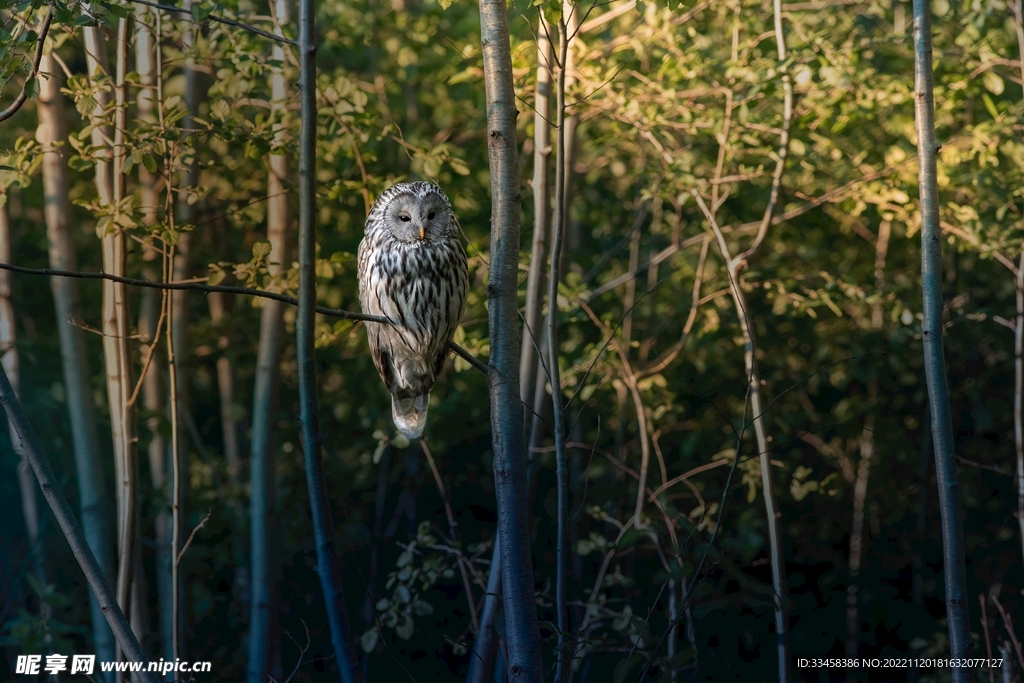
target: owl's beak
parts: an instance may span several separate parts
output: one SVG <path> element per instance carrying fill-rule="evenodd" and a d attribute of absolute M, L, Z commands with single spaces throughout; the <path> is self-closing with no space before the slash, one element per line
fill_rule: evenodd
<path fill-rule="evenodd" d="M 425 226 L 421 225 L 419 231 L 419 236 L 421 240 L 426 238 L 425 237 Z"/>

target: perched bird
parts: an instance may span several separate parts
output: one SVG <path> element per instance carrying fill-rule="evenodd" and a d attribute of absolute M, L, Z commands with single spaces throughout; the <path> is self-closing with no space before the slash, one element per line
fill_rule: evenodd
<path fill-rule="evenodd" d="M 420 438 L 425 427 L 430 392 L 445 363 L 449 346 L 460 320 L 468 289 L 467 257 L 459 238 L 458 225 L 448 198 L 438 186 L 425 182 L 395 184 L 384 191 L 372 205 L 365 226 L 365 234 L 358 251 L 359 298 L 363 313 L 387 317 L 393 324 L 367 322 L 366 326 L 369 345 L 376 368 L 392 396 L 393 419 L 398 429 L 410 439 Z"/>

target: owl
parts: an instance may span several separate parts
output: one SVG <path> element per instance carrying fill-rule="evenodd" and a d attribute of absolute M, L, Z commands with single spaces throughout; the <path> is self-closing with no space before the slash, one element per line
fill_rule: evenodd
<path fill-rule="evenodd" d="M 369 346 L 378 373 L 391 394 L 393 418 L 398 430 L 411 439 L 420 438 L 425 428 L 430 392 L 445 363 L 449 346 L 460 320 L 468 290 L 467 257 L 459 239 L 459 229 L 450 202 L 440 188 L 426 181 L 395 184 L 384 191 L 372 205 L 365 224 L 365 234 L 358 248 L 359 299 L 363 313 L 388 317 L 393 324 L 366 322 Z"/>

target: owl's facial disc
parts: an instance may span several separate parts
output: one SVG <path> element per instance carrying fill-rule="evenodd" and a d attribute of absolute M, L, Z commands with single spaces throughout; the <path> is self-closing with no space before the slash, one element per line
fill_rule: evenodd
<path fill-rule="evenodd" d="M 429 195 L 421 200 L 411 195 L 397 197 L 393 202 L 391 209 L 391 223 L 394 227 L 394 233 L 404 241 L 412 242 L 430 237 L 440 237 L 446 224 L 446 207 L 441 199 Z"/>

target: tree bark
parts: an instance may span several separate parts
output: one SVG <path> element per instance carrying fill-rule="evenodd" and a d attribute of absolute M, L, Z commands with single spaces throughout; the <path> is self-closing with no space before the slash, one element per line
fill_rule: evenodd
<path fill-rule="evenodd" d="M 176 557 L 180 550 L 180 520 L 186 516 L 185 495 L 188 484 L 189 459 L 182 419 L 174 419 L 179 414 L 190 409 L 188 361 L 189 357 L 188 332 L 188 299 L 186 290 L 174 290 L 170 295 L 169 326 L 173 383 L 171 414 L 171 428 L 174 433 L 171 446 L 172 471 L 179 474 L 173 477 L 171 547 Z M 177 235 L 171 266 L 171 281 L 183 281 L 191 278 L 191 260 L 192 228 L 196 219 L 195 200 L 189 196 L 198 183 L 197 147 L 194 133 L 189 135 L 191 144 L 185 149 L 177 192 L 175 212 Z M 191 52 L 194 47 L 196 32 L 193 22 L 188 19 L 183 23 L 182 46 L 184 54 L 185 102 L 186 114 L 181 121 L 181 129 L 192 130 L 199 100 L 198 75 Z M 175 561 L 172 567 L 174 656 L 179 658 L 187 656 L 187 609 L 183 599 L 184 586 Z M 182 8 L 186 15 L 192 10 L 192 0 L 183 0 Z"/>
<path fill-rule="evenodd" d="M 553 47 L 549 38 L 550 27 L 539 12 L 537 38 L 538 43 L 535 103 L 533 174 L 534 226 L 532 238 L 520 361 L 520 400 L 523 406 L 524 422 L 524 438 L 532 445 L 533 426 L 537 419 L 535 413 L 545 398 L 543 389 L 546 373 L 541 362 L 543 339 L 541 328 L 544 293 L 544 267 L 546 258 L 550 204 L 549 163 L 551 140 L 549 119 L 552 70 L 554 60 Z M 494 627 L 494 619 L 501 601 L 501 552 L 499 538 L 495 536 L 486 593 L 480 615 L 480 628 L 477 633 L 467 675 L 467 683 L 488 683 L 494 668 L 499 636 Z M 539 398 L 535 398 L 538 382 L 540 386 Z"/>
<path fill-rule="evenodd" d="M 102 463 L 96 429 L 89 362 L 84 331 L 72 322 L 82 317 L 78 283 L 75 279 L 53 277 L 50 281 L 55 310 L 68 412 L 71 424 L 82 525 L 87 543 L 94 554 L 105 577 L 109 580 L 113 574 L 113 545 Z M 36 134 L 42 149 L 42 175 L 49 264 L 52 269 L 77 270 L 77 260 L 70 226 L 72 222 L 66 153 L 67 129 L 64 98 L 60 91 L 61 83 L 56 59 L 45 53 L 40 66 L 41 72 L 53 75 L 40 80 L 40 92 L 37 104 L 39 122 Z M 95 653 L 100 660 L 111 661 L 115 658 L 113 635 L 101 611 L 94 592 L 90 591 L 90 612 Z"/>
<path fill-rule="evenodd" d="M 117 600 L 122 611 L 129 612 L 134 552 L 132 547 L 136 536 L 133 412 L 127 403 L 132 390 L 131 380 L 130 328 L 126 288 L 123 284 L 104 280 L 103 292 L 102 327 L 108 401 L 110 415 L 115 468 L 118 542 Z M 112 139 L 110 171 L 100 175 L 101 164 L 97 163 L 97 185 L 101 203 L 115 208 L 125 194 L 122 170 L 124 155 L 124 133 L 126 98 L 124 79 L 126 72 L 127 38 L 127 19 L 120 19 L 118 23 L 114 123 L 113 129 L 105 125 L 106 133 L 100 144 Z M 119 276 L 125 276 L 126 242 L 115 221 L 111 219 L 105 227 L 99 229 L 102 249 L 104 272 Z M 102 70 L 103 43 L 99 42 L 96 49 L 97 66 Z"/>
<path fill-rule="evenodd" d="M 560 280 L 560 261 L 567 217 L 566 196 L 566 126 L 565 95 L 569 33 L 563 3 L 563 15 L 559 21 L 559 35 L 560 65 L 556 98 L 556 151 L 555 208 L 552 229 L 552 242 L 548 280 L 547 348 L 548 368 L 552 399 L 556 466 L 556 527 L 555 605 L 557 634 L 555 683 L 565 683 L 569 670 L 568 659 L 569 630 L 566 585 L 566 575 L 568 548 L 568 514 L 569 502 L 568 477 L 565 447 L 565 432 L 564 407 L 560 381 L 557 327 L 558 303 L 558 287 Z"/>
<path fill-rule="evenodd" d="M 562 2 L 562 14 L 565 20 L 568 49 L 563 60 L 559 62 L 564 65 L 565 77 L 565 91 L 567 92 L 576 83 L 575 64 L 575 38 L 579 31 L 581 19 L 581 12 L 585 13 L 594 8 L 593 3 L 581 5 L 574 2 Z M 562 190 L 568 206 L 573 175 L 573 165 L 578 115 L 571 111 L 567 111 L 563 128 L 564 132 L 564 155 L 560 165 L 563 175 Z M 572 222 L 567 212 L 565 230 L 566 250 L 562 257 L 561 268 L 567 267 L 568 254 L 580 249 L 583 242 L 583 224 Z"/>
<path fill-rule="evenodd" d="M 1014 356 L 1015 360 L 1014 395 L 1014 409 L 1016 472 L 1018 506 L 1017 517 L 1023 554 L 1024 552 L 1024 418 L 1022 404 L 1024 397 L 1024 252 L 1020 257 L 1015 279 L 1016 291 L 1016 319 L 1014 331 Z"/>
<path fill-rule="evenodd" d="M 551 139 L 549 119 L 553 53 L 548 27 L 542 13 L 539 13 L 537 36 L 538 45 L 535 96 L 533 171 L 532 185 L 534 212 L 534 221 L 525 305 L 524 326 L 520 359 L 520 396 L 524 406 L 530 406 L 541 348 L 540 330 L 542 322 L 544 271 L 548 234 L 550 203 L 550 192 L 548 162 L 550 154 Z M 526 425 L 532 422 L 531 416 L 524 412 Z"/>
<path fill-rule="evenodd" d="M 522 416 L 518 395 L 519 357 L 517 275 L 520 234 L 520 196 L 516 136 L 516 109 L 506 5 L 498 0 L 480 0 L 481 39 L 486 99 L 488 145 L 492 201 L 488 309 L 489 330 L 491 347 L 489 376 L 494 472 L 502 566 L 502 578 L 508 651 L 507 666 L 510 683 L 539 682 L 543 679 L 531 559 L 528 502 Z"/>
<path fill-rule="evenodd" d="M 343 683 L 362 683 L 362 671 L 356 665 L 347 607 L 341 585 L 341 571 L 334 550 L 334 533 L 323 466 L 322 439 L 320 431 L 315 356 L 316 275 L 315 270 L 316 194 L 316 138 L 317 122 L 316 99 L 316 45 L 314 0 L 299 0 L 299 42 L 301 127 L 299 150 L 299 223 L 298 231 L 299 304 L 296 322 L 296 340 L 300 403 L 300 414 L 306 472 L 317 553 L 317 567 L 330 628 L 333 649 Z"/>
<path fill-rule="evenodd" d="M 249 683 L 264 683 L 267 678 L 271 649 L 270 637 L 273 619 L 272 517 L 274 494 L 274 461 L 273 457 L 274 429 L 279 378 L 279 364 L 284 335 L 283 315 L 284 303 L 266 300 L 261 306 L 260 329 L 252 414 L 252 431 L 250 461 L 250 563 L 251 589 L 248 679 Z M 289 208 L 285 185 L 288 174 L 288 158 L 283 155 L 269 155 L 267 226 L 267 236 L 271 246 L 267 269 L 274 279 L 288 266 L 288 243 Z M 287 92 L 283 73 L 279 67 L 272 76 L 272 110 L 277 117 L 283 113 Z M 285 0 L 275 0 L 275 12 L 280 26 L 290 22 L 290 4 Z M 274 46 L 274 59 L 284 61 L 284 52 L 280 46 Z M 275 135 L 280 139 L 287 135 L 282 126 Z"/>
<path fill-rule="evenodd" d="M 932 420 L 932 429 L 942 528 L 946 602 L 951 658 L 970 658 L 971 645 L 961 501 L 958 485 L 948 386 L 944 356 L 941 275 L 942 262 L 937 179 L 937 144 L 935 135 L 930 0 L 913 0 L 915 58 L 915 114 L 919 169 L 919 188 L 921 221 L 924 360 Z M 952 669 L 953 683 L 966 683 L 971 677 L 969 668 L 957 667 Z"/>
<path fill-rule="evenodd" d="M 145 421 L 150 434 L 148 457 L 152 490 L 165 502 L 157 508 L 154 526 L 159 644 L 157 650 L 165 660 L 174 660 L 174 609 L 172 527 L 172 493 L 168 486 L 168 475 L 170 468 L 168 445 L 159 427 L 166 418 L 166 391 L 154 360 L 143 380 L 142 396 L 144 408 L 151 416 Z M 139 118 L 151 124 L 156 123 L 157 67 L 160 46 L 159 37 L 149 26 L 149 21 L 158 21 L 157 15 L 145 6 L 136 5 L 135 59 L 141 86 L 137 94 L 136 103 Z M 139 326 L 143 357 L 152 352 L 151 347 L 160 345 L 158 322 L 165 313 L 168 293 L 146 288 L 141 296 Z M 151 228 L 158 223 L 159 192 L 157 176 L 139 164 L 140 205 L 144 223 Z M 146 279 L 156 282 L 164 279 L 162 252 L 151 244 L 144 247 L 143 273 Z M 161 269 L 155 269 L 152 263 L 161 256 Z"/>
<path fill-rule="evenodd" d="M 128 390 L 125 372 L 128 361 L 128 337 L 125 305 L 126 289 L 121 283 L 103 280 L 102 313 L 103 351 L 114 460 L 117 546 L 119 555 L 117 562 L 117 599 L 123 608 L 129 598 L 129 584 L 126 580 L 130 565 L 125 563 L 124 548 L 126 525 L 124 490 L 126 483 L 130 483 L 125 465 L 130 461 L 131 440 L 127 423 L 128 412 L 127 407 Z M 114 136 L 113 128 L 105 119 L 110 100 L 109 93 L 97 87 L 94 96 L 96 104 L 90 116 L 92 126 L 92 144 L 96 148 L 95 179 L 100 206 L 108 207 L 115 202 L 116 194 L 113 170 L 114 151 L 109 142 Z M 100 27 L 86 27 L 84 31 L 87 67 L 90 79 L 110 75 L 107 55 L 107 36 Z M 98 228 L 97 235 L 101 241 L 103 272 L 118 276 L 124 276 L 124 240 L 114 224 L 110 230 Z"/>

